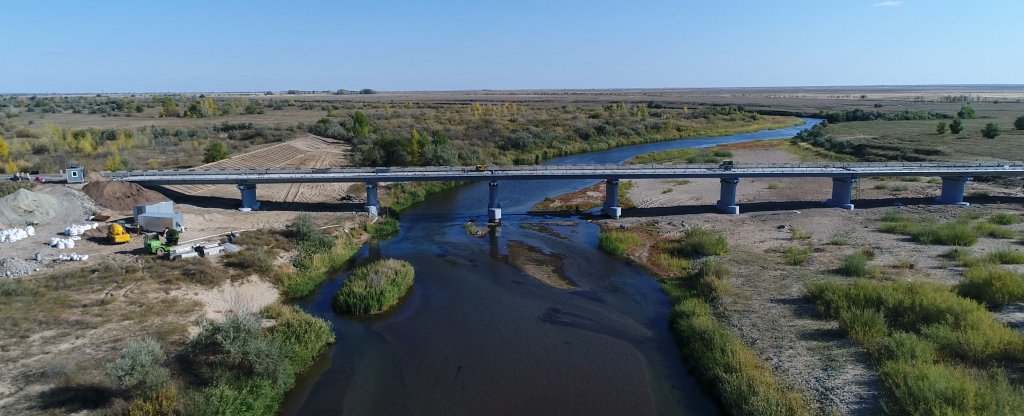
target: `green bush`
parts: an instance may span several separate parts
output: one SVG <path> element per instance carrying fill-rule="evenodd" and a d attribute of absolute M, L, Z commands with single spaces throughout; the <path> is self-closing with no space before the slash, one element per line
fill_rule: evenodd
<path fill-rule="evenodd" d="M 324 352 L 328 345 L 335 342 L 335 337 L 330 323 L 324 320 L 302 312 L 298 307 L 275 304 L 266 308 L 263 312 L 264 317 L 275 320 L 274 326 L 270 327 L 267 332 L 269 336 L 285 353 L 288 357 L 292 368 L 298 370 L 306 368 L 313 363 L 320 354 Z"/>
<path fill-rule="evenodd" d="M 396 219 L 391 217 L 381 216 L 375 222 L 366 224 L 366 231 L 375 238 L 380 239 L 385 239 L 393 237 L 397 235 L 399 231 L 399 221 Z"/>
<path fill-rule="evenodd" d="M 275 390 L 284 391 L 292 386 L 295 371 L 285 351 L 261 330 L 259 317 L 252 315 L 240 315 L 234 314 L 227 317 L 223 323 L 201 322 L 200 333 L 186 344 L 185 351 L 188 361 L 187 365 L 196 376 L 211 383 L 224 380 L 243 380 L 256 379 L 268 381 Z"/>
<path fill-rule="evenodd" d="M 170 379 L 170 371 L 162 366 L 166 356 L 160 344 L 152 338 L 145 338 L 131 341 L 125 350 L 123 350 L 117 359 L 107 365 L 107 370 L 110 375 L 117 383 L 119 387 L 134 394 L 143 395 L 153 394 L 160 390 Z"/>
<path fill-rule="evenodd" d="M 1004 249 L 999 249 L 989 253 L 985 258 L 989 261 L 1000 264 L 1024 264 L 1024 252 L 1008 248 Z"/>
<path fill-rule="evenodd" d="M 226 416 L 272 416 L 277 414 L 279 405 L 283 400 L 283 392 L 275 389 L 271 382 L 261 379 L 254 379 L 234 382 L 219 382 L 195 392 L 186 399 L 186 405 L 182 406 L 184 415 L 191 416 L 221 415 Z"/>
<path fill-rule="evenodd" d="M 937 353 L 935 345 L 915 334 L 901 331 L 896 331 L 884 340 L 881 358 L 884 362 L 886 360 L 903 362 L 924 363 L 931 363 L 935 361 Z"/>
<path fill-rule="evenodd" d="M 726 327 L 715 318 L 708 303 L 692 295 L 688 290 L 665 283 L 665 289 L 675 304 L 672 310 L 671 324 L 673 332 L 695 376 L 719 399 L 725 412 L 730 414 L 771 415 L 809 415 L 813 413 L 805 399 L 774 374 L 770 366 L 763 361 Z"/>
<path fill-rule="evenodd" d="M 970 249 L 959 247 L 948 250 L 941 257 L 956 261 L 960 265 L 964 267 L 969 267 L 984 263 L 984 261 L 973 256 Z"/>
<path fill-rule="evenodd" d="M 868 275 L 868 266 L 867 268 L 868 258 L 863 253 L 858 251 L 850 254 L 845 257 L 837 272 L 845 276 L 856 277 L 864 277 Z"/>
<path fill-rule="evenodd" d="M 789 246 L 784 253 L 784 257 L 786 264 L 794 266 L 801 266 L 805 264 L 810 260 L 813 249 L 809 247 Z"/>
<path fill-rule="evenodd" d="M 725 237 L 713 231 L 700 227 L 691 227 L 685 231 L 680 247 L 678 249 L 678 254 L 685 257 L 697 257 L 723 255 L 727 254 L 728 250 L 728 245 Z"/>
<path fill-rule="evenodd" d="M 1019 414 L 1024 404 L 1024 398 L 1020 389 L 1011 385 L 1004 374 L 994 371 L 984 372 L 931 363 L 915 362 L 886 361 L 881 365 L 880 374 L 884 390 L 883 401 L 883 409 L 887 414 L 902 415 L 1002 415 Z"/>
<path fill-rule="evenodd" d="M 873 309 L 869 309 L 850 308 L 841 311 L 838 318 L 840 326 L 852 340 L 864 346 L 871 351 L 876 351 L 881 345 L 887 330 L 885 319 L 882 313 Z"/>
<path fill-rule="evenodd" d="M 974 299 L 991 307 L 998 307 L 1013 302 L 1018 302 L 1024 300 L 1024 277 L 998 265 L 978 265 L 968 268 L 964 273 L 964 281 L 957 286 L 957 290 L 960 295 L 969 298 Z"/>
<path fill-rule="evenodd" d="M 628 230 L 605 230 L 600 233 L 598 240 L 598 248 L 606 253 L 621 257 L 625 255 L 628 250 L 641 246 L 645 243 L 642 238 L 638 233 Z"/>
<path fill-rule="evenodd" d="M 691 276 L 693 280 L 693 285 L 699 295 L 707 299 L 716 299 L 729 292 L 728 280 L 731 276 L 731 270 L 725 265 L 714 259 L 705 259 L 696 267 Z"/>
<path fill-rule="evenodd" d="M 414 278 L 414 271 L 412 265 L 405 261 L 394 259 L 382 259 L 355 269 L 335 295 L 333 304 L 336 311 L 346 314 L 359 315 L 374 314 L 384 312 L 395 306 L 408 292 L 413 286 Z"/>
<path fill-rule="evenodd" d="M 992 216 L 989 220 L 990 223 L 1001 225 L 1012 225 L 1021 222 L 1021 216 L 1017 214 L 1007 213 L 1000 213 Z"/>

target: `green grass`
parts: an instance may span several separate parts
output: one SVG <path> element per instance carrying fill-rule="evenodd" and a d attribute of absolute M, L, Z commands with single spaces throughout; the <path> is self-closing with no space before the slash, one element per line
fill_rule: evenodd
<path fill-rule="evenodd" d="M 791 228 L 790 233 L 790 239 L 793 241 L 810 240 L 812 237 L 811 233 L 806 231 L 794 228 Z"/>
<path fill-rule="evenodd" d="M 728 245 L 724 236 L 706 228 L 698 227 L 691 227 L 686 230 L 679 246 L 676 254 L 685 257 L 697 257 L 723 255 L 728 253 Z"/>
<path fill-rule="evenodd" d="M 461 182 L 403 182 L 390 185 L 381 200 L 382 206 L 386 209 L 395 212 L 399 212 L 417 203 L 424 201 L 427 195 L 444 191 L 459 186 Z"/>
<path fill-rule="evenodd" d="M 989 222 L 999 225 L 1011 225 L 1019 223 L 1021 221 L 1021 217 L 1019 214 L 1007 213 L 1000 213 L 996 214 L 989 218 Z"/>
<path fill-rule="evenodd" d="M 367 222 L 365 229 L 372 237 L 379 239 L 384 239 L 391 238 L 397 235 L 399 231 L 399 222 L 396 218 L 384 216 L 380 216 L 372 223 Z"/>
<path fill-rule="evenodd" d="M 746 346 L 731 330 L 716 319 L 710 303 L 697 295 L 681 281 L 663 282 L 663 288 L 674 304 L 671 314 L 671 328 L 692 372 L 721 404 L 725 413 L 749 415 L 809 415 L 813 414 L 807 401 L 773 372 L 771 367 Z"/>
<path fill-rule="evenodd" d="M 1006 248 L 1000 249 L 991 252 L 985 257 L 988 261 L 999 264 L 1024 264 L 1024 252 L 1017 250 Z"/>
<path fill-rule="evenodd" d="M 1018 234 L 997 224 L 986 222 L 981 222 L 974 225 L 974 229 L 978 235 L 993 238 L 1011 239 L 1016 237 Z"/>
<path fill-rule="evenodd" d="M 997 265 L 987 264 L 981 264 L 967 268 L 964 273 L 964 280 L 957 287 L 957 292 L 962 296 L 976 300 L 992 308 L 1024 300 L 1024 276 Z"/>
<path fill-rule="evenodd" d="M 811 254 L 814 250 L 810 247 L 788 246 L 784 253 L 784 259 L 787 264 L 793 266 L 801 266 L 807 263 L 811 258 Z"/>
<path fill-rule="evenodd" d="M 606 253 L 619 257 L 623 257 L 630 250 L 644 245 L 644 241 L 641 235 L 631 230 L 605 230 L 600 233 L 598 241 L 598 248 Z"/>
<path fill-rule="evenodd" d="M 413 286 L 414 278 L 414 271 L 412 265 L 405 261 L 394 259 L 383 259 L 360 267 L 354 270 L 335 295 L 333 302 L 334 309 L 339 313 L 354 315 L 365 315 L 385 312 L 397 305 Z"/>
<path fill-rule="evenodd" d="M 854 277 L 864 277 L 868 276 L 868 257 L 861 252 L 855 252 L 844 257 L 842 264 L 837 270 L 838 273 L 845 276 Z"/>
<path fill-rule="evenodd" d="M 807 298 L 813 301 L 822 316 L 839 320 L 841 329 L 855 342 L 865 347 L 880 362 L 880 376 L 883 387 L 882 409 L 888 414 L 935 414 L 948 415 L 971 414 L 1014 414 L 1024 406 L 1024 391 L 1010 383 L 1006 375 L 996 368 L 1004 361 L 1021 362 L 1024 342 L 1020 334 L 1001 323 L 981 305 L 969 299 L 958 296 L 945 285 L 919 282 L 882 282 L 859 279 L 849 284 L 825 280 L 807 284 Z"/>
<path fill-rule="evenodd" d="M 970 246 L 976 243 L 980 235 L 978 227 L 972 227 L 967 219 L 962 218 L 955 221 L 945 222 L 936 222 L 929 220 L 913 219 L 897 211 L 889 211 L 880 218 L 879 231 L 910 236 L 913 241 L 921 244 L 963 246 Z"/>

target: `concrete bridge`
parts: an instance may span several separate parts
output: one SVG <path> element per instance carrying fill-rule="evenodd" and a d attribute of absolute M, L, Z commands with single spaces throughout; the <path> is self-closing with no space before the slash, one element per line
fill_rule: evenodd
<path fill-rule="evenodd" d="M 824 202 L 831 206 L 852 210 L 853 187 L 858 178 L 877 176 L 925 176 L 942 178 L 941 194 L 935 200 L 943 204 L 968 205 L 963 199 L 966 183 L 976 176 L 1024 176 L 1024 162 L 987 162 L 983 163 L 869 163 L 757 164 L 729 166 L 719 165 L 552 165 L 491 167 L 484 169 L 473 167 L 412 167 L 244 170 L 159 170 L 104 172 L 103 177 L 146 185 L 233 184 L 240 190 L 242 207 L 256 210 L 260 207 L 255 192 L 258 184 L 285 183 L 363 182 L 367 188 L 366 210 L 376 216 L 380 209 L 376 186 L 383 182 L 459 181 L 489 181 L 488 219 L 493 222 L 501 221 L 501 209 L 498 200 L 499 182 L 509 180 L 544 180 L 589 179 L 605 180 L 607 185 L 603 213 L 615 218 L 620 216 L 621 208 L 617 206 L 619 181 L 625 179 L 662 179 L 719 178 L 721 183 L 720 198 L 715 206 L 724 213 L 739 214 L 739 207 L 736 202 L 736 190 L 742 178 L 831 177 L 833 185 L 830 198 Z"/>

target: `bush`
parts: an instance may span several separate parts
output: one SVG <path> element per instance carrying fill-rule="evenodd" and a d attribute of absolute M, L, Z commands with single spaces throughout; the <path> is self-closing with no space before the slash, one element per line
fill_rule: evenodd
<path fill-rule="evenodd" d="M 1020 130 L 1024 130 L 1024 116 L 1020 116 L 1015 119 L 1014 123 L 1015 129 Z"/>
<path fill-rule="evenodd" d="M 1017 235 L 1012 231 L 995 224 L 987 222 L 982 222 L 975 225 L 974 228 L 977 234 L 988 237 L 995 238 L 1006 238 L 1008 239 L 1013 238 Z"/>
<path fill-rule="evenodd" d="M 866 309 L 851 308 L 841 311 L 838 318 L 840 326 L 853 341 L 864 346 L 871 351 L 876 351 L 881 345 L 887 329 L 885 319 L 882 313 L 876 310 L 868 308 Z"/>
<path fill-rule="evenodd" d="M 935 361 L 937 352 L 934 344 L 912 333 L 900 331 L 897 331 L 884 340 L 881 359 L 902 362 L 925 363 L 931 363 Z"/>
<path fill-rule="evenodd" d="M 254 379 L 235 382 L 219 382 L 200 390 L 192 395 L 183 408 L 185 415 L 192 416 L 221 415 L 242 416 L 240 415 L 269 416 L 276 415 L 280 403 L 283 399 L 283 392 L 277 390 L 270 382 L 260 379 Z"/>
<path fill-rule="evenodd" d="M 292 386 L 295 372 L 288 357 L 279 345 L 262 332 L 259 316 L 234 314 L 227 317 L 223 323 L 201 322 L 199 334 L 186 344 L 187 367 L 199 378 L 209 383 L 221 381 L 250 380 L 263 380 L 269 382 L 275 391 L 285 391 Z"/>
<path fill-rule="evenodd" d="M 216 162 L 227 158 L 229 151 L 226 145 L 222 142 L 218 141 L 214 141 L 209 143 L 204 150 L 204 154 L 203 163 L 209 163 Z"/>
<path fill-rule="evenodd" d="M 319 228 L 310 214 L 306 213 L 302 213 L 295 216 L 292 222 L 286 226 L 287 237 L 299 243 L 304 243 L 314 241 L 319 239 L 324 235 L 323 231 Z"/>
<path fill-rule="evenodd" d="M 275 269 L 271 257 L 263 247 L 248 247 L 235 253 L 228 253 L 225 257 L 225 264 L 232 267 L 244 270 L 264 276 L 268 275 Z"/>
<path fill-rule="evenodd" d="M 984 138 L 990 139 L 994 139 L 999 136 L 1002 132 L 1001 128 L 995 123 L 987 123 L 985 127 L 981 131 Z"/>
<path fill-rule="evenodd" d="M 216 286 L 221 284 L 226 281 L 229 277 L 228 271 L 212 264 L 208 258 L 196 258 L 186 259 L 181 267 L 182 274 L 189 282 L 202 285 L 211 286 Z M 265 267 L 265 265 L 261 265 L 257 267 Z"/>
<path fill-rule="evenodd" d="M 809 247 L 789 246 L 784 253 L 784 257 L 786 264 L 794 266 L 801 266 L 805 264 L 810 260 L 813 249 Z"/>
<path fill-rule="evenodd" d="M 412 288 L 414 279 L 414 271 L 412 265 L 405 261 L 394 259 L 384 259 L 365 265 L 354 270 L 335 295 L 333 304 L 336 311 L 340 313 L 356 315 L 374 314 L 384 312 L 395 306 Z"/>
<path fill-rule="evenodd" d="M 881 365 L 880 374 L 884 390 L 883 401 L 883 408 L 887 414 L 914 415 L 1001 415 L 1018 414 L 1024 405 L 1024 401 L 1020 389 L 1011 385 L 1004 374 L 997 371 L 984 372 L 931 363 L 886 361 Z"/>
<path fill-rule="evenodd" d="M 968 268 L 964 273 L 964 281 L 957 286 L 957 290 L 960 295 L 969 298 L 974 299 L 991 307 L 998 307 L 1013 302 L 1018 302 L 1024 300 L 1024 277 L 1018 274 L 997 265 L 979 265 Z"/>
<path fill-rule="evenodd" d="M 728 245 L 724 236 L 707 229 L 700 227 L 691 227 L 685 231 L 681 246 L 678 249 L 678 254 L 687 257 L 697 257 L 721 255 L 727 254 L 728 250 Z"/>
<path fill-rule="evenodd" d="M 327 346 L 335 342 L 335 337 L 329 322 L 305 313 L 295 306 L 287 306 L 279 304 L 275 304 L 268 307 L 263 311 L 263 315 L 267 318 L 275 320 L 275 325 L 268 329 L 268 336 L 285 351 L 293 369 L 298 370 L 303 369 L 311 365 Z"/>
<path fill-rule="evenodd" d="M 864 277 L 868 275 L 868 271 L 867 267 L 868 259 L 862 252 L 855 252 L 845 257 L 838 271 L 841 275 L 852 277 Z"/>
<path fill-rule="evenodd" d="M 701 261 L 690 277 L 694 280 L 693 285 L 699 295 L 706 299 L 716 299 L 728 292 L 730 288 L 727 280 L 731 275 L 731 270 L 723 264 L 713 259 Z"/>
<path fill-rule="evenodd" d="M 161 365 L 166 358 L 166 356 L 159 343 L 150 337 L 138 340 L 133 340 L 114 362 L 107 364 L 107 371 L 121 388 L 134 394 L 147 395 L 156 393 L 167 383 L 170 377 L 170 372 Z"/>
<path fill-rule="evenodd" d="M 790 231 L 790 236 L 791 240 L 795 241 L 804 240 L 808 240 L 812 237 L 810 233 L 793 227 Z"/>
<path fill-rule="evenodd" d="M 990 223 L 1001 225 L 1012 225 L 1020 222 L 1021 216 L 1017 214 L 1007 213 L 1000 213 L 992 216 L 989 220 Z"/>
<path fill-rule="evenodd" d="M 626 252 L 634 248 L 642 246 L 645 243 L 639 234 L 635 232 L 627 230 L 605 230 L 600 233 L 598 240 L 598 248 L 606 253 L 620 257 L 624 256 Z"/>

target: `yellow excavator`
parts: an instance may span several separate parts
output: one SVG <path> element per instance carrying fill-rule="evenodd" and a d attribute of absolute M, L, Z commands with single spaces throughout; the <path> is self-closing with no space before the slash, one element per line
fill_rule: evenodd
<path fill-rule="evenodd" d="M 110 243 L 113 244 L 122 244 L 130 242 L 131 237 L 125 230 L 123 226 L 115 223 L 116 224 L 111 224 L 108 228 L 108 232 L 107 236 Z"/>

